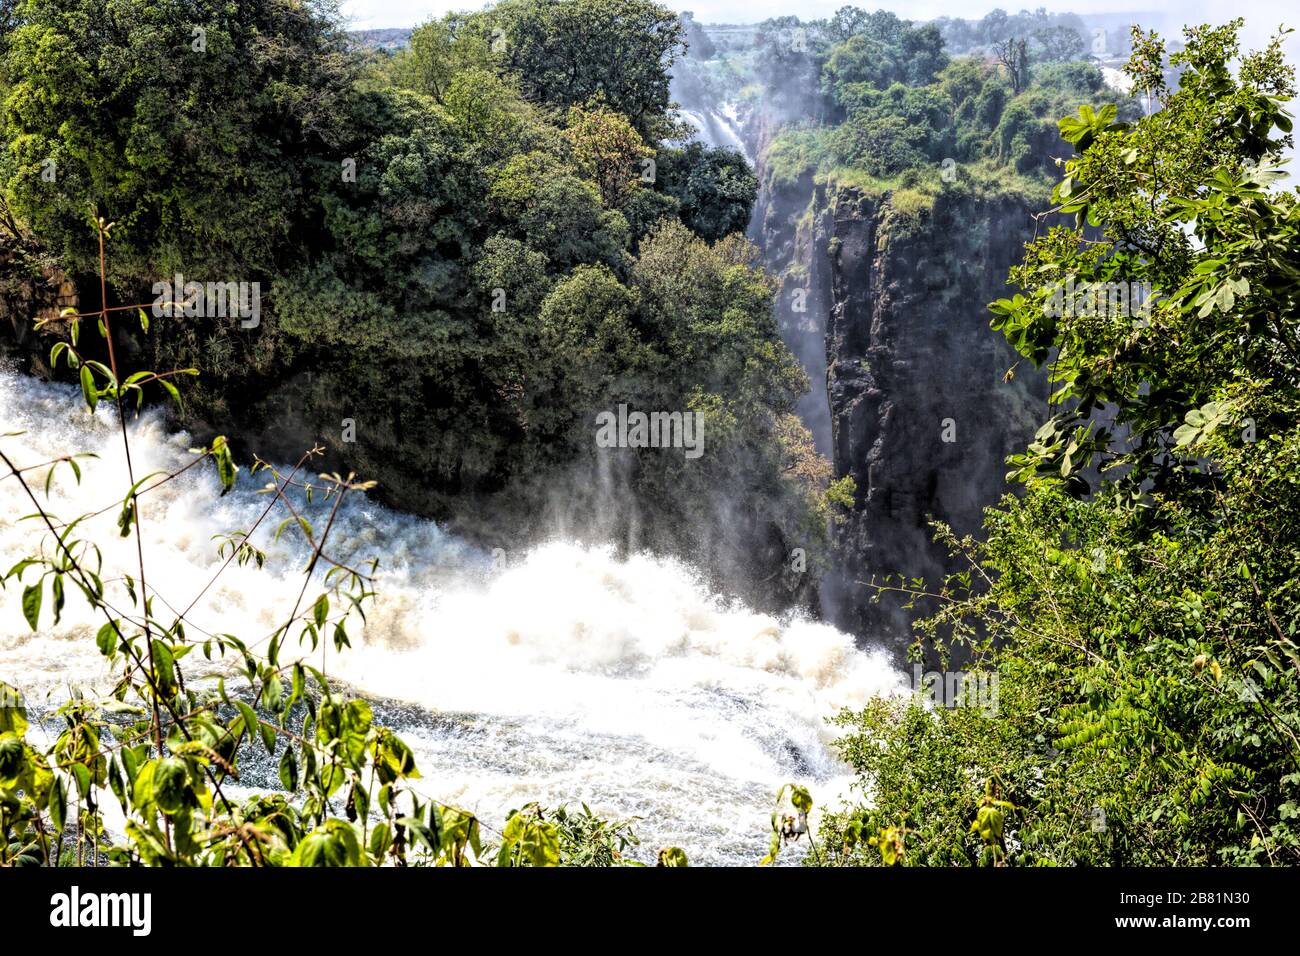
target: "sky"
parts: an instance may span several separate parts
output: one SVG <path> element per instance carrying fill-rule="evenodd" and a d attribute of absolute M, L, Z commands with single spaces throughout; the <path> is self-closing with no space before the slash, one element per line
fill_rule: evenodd
<path fill-rule="evenodd" d="M 996 7 L 1011 11 L 1044 7 L 1052 12 L 1111 13 L 1158 11 L 1167 15 L 1177 13 L 1185 21 L 1218 23 L 1234 16 L 1245 16 L 1248 37 L 1267 35 L 1286 19 L 1293 26 L 1300 27 L 1300 11 L 1294 3 L 1277 0 L 1234 0 L 1229 4 L 1216 0 L 1022 0 L 912 0 L 858 0 L 854 5 L 869 9 L 887 9 L 909 19 L 924 20 L 946 15 L 976 20 Z M 758 22 L 773 16 L 794 13 L 805 19 L 824 18 L 849 0 L 661 0 L 674 9 L 691 10 L 699 22 Z M 353 28 L 407 27 L 452 10 L 474 10 L 489 5 L 481 0 L 344 0 L 342 7 Z"/>

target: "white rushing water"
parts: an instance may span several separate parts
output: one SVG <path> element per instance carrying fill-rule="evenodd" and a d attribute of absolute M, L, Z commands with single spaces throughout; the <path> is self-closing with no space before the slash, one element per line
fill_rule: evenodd
<path fill-rule="evenodd" d="M 696 137 L 709 147 L 718 148 L 729 148 L 738 151 L 752 167 L 754 161 L 741 134 L 741 124 L 734 104 L 727 103 L 718 108 L 701 106 L 697 107 L 684 107 L 679 110 L 679 115 L 693 127 Z"/>
<path fill-rule="evenodd" d="M 369 624 L 340 655 L 329 652 L 328 672 L 381 704 L 379 715 L 413 746 L 422 776 L 416 785 L 426 795 L 473 810 L 498 827 L 507 811 L 533 799 L 550 806 L 585 801 L 601 815 L 638 818 L 645 860 L 661 845 L 681 845 L 696 863 L 753 863 L 764 851 L 775 789 L 789 780 L 807 784 L 821 803 L 844 791 L 848 781 L 828 748 L 827 716 L 901 686 L 902 678 L 885 659 L 858 651 L 849 637 L 825 625 L 795 617 L 781 620 L 728 604 L 707 592 L 689 566 L 643 553 L 621 560 L 608 551 L 556 541 L 508 558 L 503 566 L 427 521 L 385 509 L 359 495 L 342 509 L 330 549 L 341 561 L 380 557 L 377 600 L 367 608 Z M 80 486 L 60 467 L 49 507 L 65 519 L 119 502 L 128 485 L 115 413 L 104 405 L 91 417 L 76 391 L 0 370 L 0 432 L 25 431 L 0 443 L 20 467 L 72 451 L 94 451 Z M 268 500 L 255 492 L 268 478 L 241 471 L 237 489 L 222 499 L 210 463 L 142 496 L 148 584 L 174 607 L 183 608 L 201 591 L 220 564 L 213 535 L 250 527 Z M 35 707 L 65 697 L 71 685 L 102 693 L 111 681 L 92 640 L 97 626 L 73 588 L 61 623 L 53 626 L 47 597 L 39 632 L 31 633 L 21 615 L 21 589 L 12 583 L 0 593 L 0 678 L 22 689 Z M 237 634 L 250 642 L 273 632 L 287 615 L 300 586 L 307 551 L 297 534 L 269 541 L 280 516 L 263 524 L 253 542 L 269 554 L 266 569 L 232 564 L 189 616 L 191 639 L 205 631 Z M 41 535 L 16 480 L 0 480 L 0 573 L 38 547 Z M 131 424 L 136 476 L 189 462 L 190 437 L 168 431 L 155 413 Z M 135 574 L 135 540 L 118 537 L 114 506 L 80 530 L 104 549 L 106 581 L 116 571 Z M 202 656 L 186 658 L 187 674 L 201 674 Z M 44 473 L 29 474 L 41 495 Z"/>

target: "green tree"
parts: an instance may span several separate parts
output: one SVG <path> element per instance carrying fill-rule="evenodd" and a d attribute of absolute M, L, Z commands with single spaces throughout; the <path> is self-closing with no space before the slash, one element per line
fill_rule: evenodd
<path fill-rule="evenodd" d="M 661 150 L 657 167 L 657 183 L 666 194 L 677 200 L 681 220 L 696 234 L 711 242 L 735 232 L 743 232 L 748 225 L 758 190 L 757 178 L 744 157 L 734 150 L 707 147 L 696 140 L 682 148 Z"/>
<path fill-rule="evenodd" d="M 1072 27 L 1059 25 L 1035 31 L 1031 36 L 1036 48 L 1036 58 L 1043 62 L 1065 62 L 1083 59 L 1086 53 L 1086 46 L 1082 35 Z"/>
<path fill-rule="evenodd" d="M 623 115 L 596 102 L 586 107 L 569 107 L 563 134 L 577 169 L 586 177 L 598 185 L 605 206 L 615 208 L 624 206 L 643 174 L 643 161 L 654 154 Z"/>
<path fill-rule="evenodd" d="M 458 74 L 475 67 L 482 68 L 491 66 L 490 39 L 478 25 L 471 14 L 450 13 L 441 18 L 423 23 L 412 31 L 408 48 L 398 54 L 390 69 L 391 74 L 403 85 L 427 94 L 442 104 L 453 78 Z"/>
<path fill-rule="evenodd" d="M 504 0 L 485 14 L 493 32 L 493 49 L 501 66 L 518 76 L 522 90 L 529 99 L 561 109 L 585 104 L 598 94 L 610 108 L 624 115 L 647 140 L 655 141 L 673 129 L 669 114 L 669 68 L 685 51 L 685 31 L 676 14 L 651 0 Z"/>
<path fill-rule="evenodd" d="M 214 0 L 188 0 L 166 5 L 138 2 L 28 0 L 19 9 L 19 23 L 9 39 L 3 71 L 11 84 L 4 106 L 4 132 L 10 148 L 4 195 L 12 209 L 73 270 L 94 272 L 98 254 L 84 227 L 87 209 L 131 210 L 118 224 L 115 274 L 150 279 L 207 265 L 219 277 L 268 275 L 296 251 L 292 244 L 310 200 L 306 180 L 309 158 L 335 153 L 325 134 L 356 76 L 342 33 L 315 0 L 296 7 L 266 0 L 243 0 L 234 8 Z M 41 175 L 47 159 L 58 169 L 54 185 Z"/>
<path fill-rule="evenodd" d="M 1160 99 L 1160 112 L 1132 126 L 1117 122 L 1113 107 L 1061 120 L 1061 133 L 1077 150 L 1054 194 L 1060 212 L 1076 215 L 1076 228 L 1057 227 L 1033 244 L 1012 278 L 1024 293 L 994 304 L 995 324 L 1022 354 L 1039 362 L 1054 353 L 1051 374 L 1062 409 L 1052 420 L 1053 435 L 1073 434 L 1057 447 L 1054 440 L 1037 443 L 1018 463 L 1022 478 L 1053 474 L 1074 488 L 1083 488 L 1081 473 L 1095 462 L 1105 471 L 1122 473 L 1115 483 L 1130 494 L 1150 480 L 1159 491 L 1200 471 L 1198 464 L 1170 451 L 1179 445 L 1173 434 L 1187 411 L 1254 383 L 1269 381 L 1276 391 L 1293 385 L 1294 329 L 1289 325 L 1291 284 L 1278 260 L 1252 253 L 1249 240 L 1285 229 L 1291 201 L 1273 202 L 1265 190 L 1282 175 L 1270 158 L 1290 144 L 1290 122 L 1281 105 L 1293 93 L 1291 77 L 1276 46 L 1242 59 L 1240 76 L 1233 78 L 1228 65 L 1237 53 L 1234 28 L 1192 30 L 1188 48 L 1170 58 L 1183 72 L 1178 91 L 1167 90 L 1158 69 L 1164 46 L 1150 37 L 1129 67 L 1140 92 Z M 1110 408 L 1115 429 L 1089 429 L 1088 420 L 1100 408 Z M 1084 224 L 1105 228 L 1106 243 L 1079 242 Z M 1062 296 L 1067 278 L 1078 291 L 1072 303 Z M 1147 308 L 1139 302 L 1146 285 L 1155 293 Z M 1127 433 L 1127 441 L 1111 440 L 1117 428 Z"/>
<path fill-rule="evenodd" d="M 930 83 L 947 65 L 948 59 L 943 50 L 943 39 L 938 30 L 932 26 L 918 28 L 890 13 L 878 11 L 851 22 L 841 21 L 840 28 L 831 30 L 831 39 L 844 38 L 834 45 L 823 70 L 823 85 L 836 99 L 842 99 L 849 86 L 863 84 L 882 89 L 896 83 L 922 85 Z"/>

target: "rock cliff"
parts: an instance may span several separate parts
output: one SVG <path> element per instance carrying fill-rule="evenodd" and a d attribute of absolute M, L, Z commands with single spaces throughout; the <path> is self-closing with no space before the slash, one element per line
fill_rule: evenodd
<path fill-rule="evenodd" d="M 929 520 L 941 518 L 961 534 L 979 530 L 982 509 L 1004 493 L 1005 457 L 1023 446 L 1039 425 L 1047 399 L 1044 377 L 1023 365 L 1007 380 L 1018 356 L 989 326 L 985 304 L 1004 293 L 1008 268 L 1018 259 L 1033 229 L 1028 206 L 1018 197 L 981 198 L 941 193 L 929 210 L 902 214 L 891 196 L 872 198 L 847 188 L 836 193 L 827 209 L 827 246 L 832 288 L 827 333 L 827 377 L 835 471 L 857 480 L 857 501 L 850 518 L 839 528 L 840 567 L 827 595 L 839 598 L 838 616 L 847 624 L 905 634 L 907 612 L 886 597 L 877 606 L 864 602 L 862 581 L 884 574 L 934 577 L 951 568 L 944 551 L 933 544 Z"/>
<path fill-rule="evenodd" d="M 852 475 L 857 485 L 855 505 L 837 531 L 836 565 L 821 581 L 822 612 L 826 618 L 863 636 L 901 646 L 909 639 L 912 613 L 888 593 L 873 603 L 874 590 L 863 583 L 890 575 L 936 579 L 954 568 L 943 549 L 933 543 L 929 522 L 937 517 L 963 533 L 979 530 L 982 509 L 1004 493 L 1005 456 L 1024 445 L 1041 420 L 1047 396 L 1043 375 L 1024 365 L 1015 368 L 1017 356 L 989 326 L 986 303 L 1004 294 L 1007 273 L 1033 232 L 1029 202 L 1017 195 L 982 196 L 956 187 L 931 197 L 907 190 L 873 192 L 806 175 L 797 182 L 765 186 L 750 235 L 763 246 L 768 265 L 784 279 L 778 308 L 785 340 L 802 360 L 814 386 L 800 411 L 834 465 L 835 476 Z"/>

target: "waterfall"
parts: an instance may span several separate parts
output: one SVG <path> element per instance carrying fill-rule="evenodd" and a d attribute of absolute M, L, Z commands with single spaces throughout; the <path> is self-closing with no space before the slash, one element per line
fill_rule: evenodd
<path fill-rule="evenodd" d="M 775 790 L 788 780 L 805 783 L 822 804 L 842 793 L 848 781 L 829 747 L 833 731 L 824 718 L 901 687 L 904 679 L 884 657 L 860 651 L 848 635 L 799 615 L 778 618 L 753 612 L 711 594 L 691 566 L 643 552 L 620 560 L 611 550 L 555 540 L 497 559 L 442 531 L 436 523 L 389 510 L 357 493 L 340 511 L 330 549 L 341 562 L 380 557 L 375 600 L 348 650 L 326 653 L 326 671 L 375 703 L 378 715 L 412 744 L 421 774 L 421 793 L 470 809 L 498 827 L 508 810 L 535 799 L 546 805 L 586 803 L 603 816 L 638 818 L 645 860 L 661 845 L 679 845 L 698 863 L 753 863 L 764 851 Z M 78 486 L 66 466 L 56 471 L 48 507 L 64 519 L 108 508 L 78 531 L 104 548 L 104 578 L 135 571 L 135 541 L 118 537 L 115 521 L 128 484 L 119 428 L 109 402 L 89 414 L 76 390 L 0 370 L 0 433 L 23 432 L 0 440 L 20 468 L 74 451 L 94 452 Z M 222 498 L 208 462 L 141 496 L 148 584 L 168 604 L 183 609 L 220 567 L 215 536 L 250 527 L 268 500 L 255 492 L 270 479 L 242 470 L 235 490 Z M 47 713 L 74 688 L 103 695 L 113 680 L 95 646 L 96 623 L 73 588 L 60 624 L 53 625 L 47 601 L 38 632 L 30 632 L 20 609 L 22 588 L 11 582 L 0 594 L 0 678 L 22 689 L 34 714 Z M 276 521 L 264 523 L 253 543 L 267 552 L 266 568 L 231 565 L 188 616 L 192 641 L 207 632 L 233 633 L 250 642 L 274 632 L 293 605 L 310 550 L 292 529 L 272 543 Z M 190 436 L 169 430 L 159 414 L 147 411 L 129 425 L 136 475 L 173 470 L 192 459 Z M 16 480 L 0 480 L 0 559 L 5 570 L 40 546 L 41 530 Z M 192 686 L 223 677 L 237 687 L 238 661 L 208 662 L 195 652 L 184 661 Z M 243 776 L 248 789 L 275 787 L 274 760 L 263 755 Z M 27 474 L 38 496 L 43 496 L 44 469 Z M 282 663 L 298 654 L 291 639 L 281 653 Z M 119 583 L 109 593 L 128 602 Z"/>
<path fill-rule="evenodd" d="M 695 129 L 695 137 L 711 148 L 728 148 L 736 150 L 753 166 L 754 160 L 742 136 L 742 126 L 734 104 L 726 103 L 719 105 L 698 104 L 680 109 L 680 116 Z"/>

